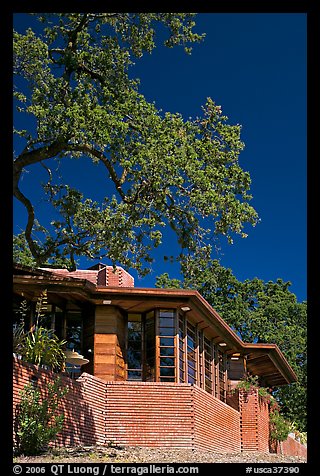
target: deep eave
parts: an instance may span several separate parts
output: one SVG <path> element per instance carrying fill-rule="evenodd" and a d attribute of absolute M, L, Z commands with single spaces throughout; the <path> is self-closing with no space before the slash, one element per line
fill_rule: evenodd
<path fill-rule="evenodd" d="M 197 323 L 199 329 L 206 329 L 206 333 L 212 338 L 215 344 L 225 343 L 223 350 L 230 355 L 237 353 L 246 358 L 247 370 L 254 375 L 261 375 L 269 386 L 279 386 L 297 381 L 297 377 L 277 345 L 260 343 L 254 344 L 244 343 L 240 338 L 225 322 L 209 303 L 196 290 L 151 288 L 121 287 L 113 287 L 97 286 L 85 279 L 55 275 L 51 271 L 35 269 L 36 270 L 18 264 L 17 272 L 14 276 L 14 291 L 30 299 L 37 295 L 40 289 L 47 289 L 48 293 L 65 299 L 91 303 L 95 305 L 112 305 L 130 313 L 144 312 L 154 308 L 174 307 L 178 308 L 189 307 L 188 315 Z"/>

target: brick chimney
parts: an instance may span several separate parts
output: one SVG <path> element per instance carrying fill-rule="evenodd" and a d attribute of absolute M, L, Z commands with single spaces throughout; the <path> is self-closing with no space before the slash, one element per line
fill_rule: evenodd
<path fill-rule="evenodd" d="M 116 267 L 116 270 L 114 270 L 113 266 L 108 266 L 102 263 L 98 263 L 85 270 L 78 270 L 70 272 L 66 269 L 39 268 L 42 269 L 47 270 L 56 275 L 62 275 L 62 276 L 88 280 L 89 281 L 98 286 L 115 287 L 134 287 L 134 278 L 127 272 L 121 267 Z"/>
<path fill-rule="evenodd" d="M 90 270 L 98 270 L 97 279 L 97 286 L 118 287 L 134 287 L 134 278 L 127 272 L 121 267 L 116 266 L 116 270 L 114 270 L 113 266 L 108 266 L 101 263 L 97 263 L 97 264 L 87 269 Z"/>

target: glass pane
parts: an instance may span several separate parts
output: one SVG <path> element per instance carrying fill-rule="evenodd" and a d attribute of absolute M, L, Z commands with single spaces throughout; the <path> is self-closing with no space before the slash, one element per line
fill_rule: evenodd
<path fill-rule="evenodd" d="M 59 339 L 62 339 L 63 337 L 63 313 L 61 312 L 55 312 L 55 333 Z M 57 306 L 56 309 L 58 309 Z"/>
<path fill-rule="evenodd" d="M 128 321 L 128 330 L 132 332 L 141 332 L 141 322 L 136 322 Z"/>
<path fill-rule="evenodd" d="M 172 310 L 163 310 L 163 309 L 159 311 L 159 314 L 160 318 L 164 317 L 168 317 L 173 318 L 175 315 L 175 311 L 171 309 Z"/>
<path fill-rule="evenodd" d="M 159 323 L 160 327 L 173 327 L 174 325 L 174 320 L 171 318 L 164 318 L 160 317 L 159 319 Z"/>
<path fill-rule="evenodd" d="M 160 355 L 163 356 L 174 356 L 174 349 L 175 351 L 174 347 L 161 347 L 160 350 Z"/>
<path fill-rule="evenodd" d="M 195 377 L 196 373 L 194 368 L 189 366 L 188 364 L 188 375 L 193 376 L 191 377 Z"/>
<path fill-rule="evenodd" d="M 174 338 L 172 337 L 160 337 L 160 346 L 174 346 Z"/>
<path fill-rule="evenodd" d="M 170 376 L 174 376 L 175 374 L 175 368 L 171 368 L 161 367 L 160 370 L 160 376 L 165 376 L 169 377 Z"/>
<path fill-rule="evenodd" d="M 77 312 L 74 313 L 68 312 L 67 316 L 67 320 L 66 339 L 68 343 L 67 346 L 68 349 L 73 349 L 81 354 L 81 349 L 82 327 L 82 320 L 81 313 Z"/>
<path fill-rule="evenodd" d="M 165 382 L 175 382 L 175 378 L 173 377 L 162 377 L 161 376 L 160 381 Z"/>
<path fill-rule="evenodd" d="M 129 340 L 128 343 L 128 349 L 137 351 L 141 351 L 141 340 L 133 341 L 135 340 Z"/>
<path fill-rule="evenodd" d="M 175 360 L 174 358 L 166 357 L 161 357 L 160 360 L 160 366 L 174 366 L 175 364 Z"/>
<path fill-rule="evenodd" d="M 194 349 L 195 347 L 195 341 L 189 336 L 187 336 L 187 345 L 189 348 Z"/>
<path fill-rule="evenodd" d="M 153 347 L 147 347 L 146 352 L 146 358 L 147 360 L 154 359 L 155 353 L 155 348 Z"/>
<path fill-rule="evenodd" d="M 128 350 L 127 356 L 128 368 L 133 369 L 141 369 L 141 352 L 137 352 L 132 350 L 133 349 L 128 349 Z"/>
<path fill-rule="evenodd" d="M 152 367 L 154 367 L 155 363 L 155 356 L 153 356 L 151 357 L 146 359 L 147 366 Z"/>
<path fill-rule="evenodd" d="M 213 377 L 212 376 L 212 372 L 207 370 L 205 370 L 205 375 L 209 378 Z"/>
<path fill-rule="evenodd" d="M 175 334 L 175 330 L 174 328 L 170 328 L 166 327 L 167 328 L 160 328 L 159 330 L 159 334 L 162 336 L 174 336 Z"/>
<path fill-rule="evenodd" d="M 129 370 L 128 371 L 128 380 L 137 380 L 141 381 L 142 380 L 142 376 L 141 371 Z"/>

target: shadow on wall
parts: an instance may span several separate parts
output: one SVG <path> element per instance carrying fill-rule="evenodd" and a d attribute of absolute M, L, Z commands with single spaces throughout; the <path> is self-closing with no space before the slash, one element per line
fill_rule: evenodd
<path fill-rule="evenodd" d="M 58 435 L 54 445 L 58 446 L 95 445 L 99 440 L 99 436 L 97 432 L 95 417 L 99 413 L 88 400 L 88 396 L 85 390 L 85 381 L 77 381 L 60 374 L 56 374 L 49 370 L 44 369 L 36 365 L 30 364 L 18 359 L 14 359 L 13 366 L 13 416 L 15 416 L 21 398 L 20 393 L 27 384 L 31 382 L 36 387 L 40 389 L 42 398 L 46 398 L 47 386 L 48 383 L 60 376 L 62 386 L 68 388 L 68 392 L 62 399 L 60 405 L 60 409 L 64 416 L 63 430 Z"/>

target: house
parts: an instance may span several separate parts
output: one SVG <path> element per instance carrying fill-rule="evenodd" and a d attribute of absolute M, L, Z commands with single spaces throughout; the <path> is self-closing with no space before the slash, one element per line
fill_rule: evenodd
<path fill-rule="evenodd" d="M 172 437 L 178 445 L 193 445 L 206 448 L 224 447 L 227 451 L 250 448 L 250 442 L 246 445 L 245 416 L 242 405 L 249 403 L 240 398 L 235 401 L 231 391 L 246 372 L 258 376 L 261 386 L 275 387 L 296 382 L 296 375 L 276 344 L 244 343 L 199 293 L 194 290 L 143 288 L 134 287 L 134 278 L 121 267 L 115 268 L 99 263 L 86 270 L 68 271 L 64 269 L 31 268 L 18 264 L 14 266 L 13 286 L 15 311 L 25 298 L 30 304 L 29 327 L 33 324 L 34 307 L 40 292 L 47 289 L 48 303 L 45 319 L 46 325 L 54 329 L 58 336 L 67 340 L 68 349 L 76 351 L 90 361 L 81 367 L 81 376 L 78 380 L 84 379 L 88 382 L 99 382 L 108 393 L 116 392 L 113 409 L 109 405 L 107 414 L 111 415 L 113 410 L 117 412 L 117 422 L 109 432 L 109 437 L 126 443 L 135 444 L 132 440 L 126 439 L 124 425 L 131 425 L 131 437 L 135 434 L 140 445 L 172 443 Z M 133 414 L 131 424 L 127 411 L 134 409 L 135 400 L 140 394 L 142 400 L 136 403 L 138 416 L 142 404 L 150 399 L 150 408 L 159 402 L 158 413 L 156 420 L 167 410 L 164 426 L 164 435 L 157 433 L 151 415 L 145 410 L 140 428 Z M 183 404 L 179 402 L 184 394 L 193 400 L 186 417 L 190 424 L 181 441 L 168 433 L 172 416 L 183 422 L 181 411 Z M 224 442 L 226 430 L 234 432 L 235 443 L 230 446 Z M 205 429 L 213 426 L 221 428 L 213 431 L 215 443 L 210 446 L 210 431 Z M 207 412 L 211 407 L 213 414 L 212 423 Z M 249 416 L 248 429 L 253 426 Z M 256 439 L 260 448 L 259 434 Z M 259 419 L 255 413 L 256 426 Z M 262 445 L 267 451 L 267 442 Z"/>

